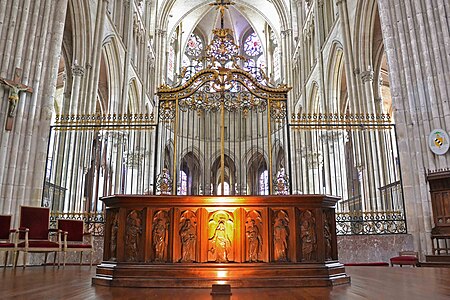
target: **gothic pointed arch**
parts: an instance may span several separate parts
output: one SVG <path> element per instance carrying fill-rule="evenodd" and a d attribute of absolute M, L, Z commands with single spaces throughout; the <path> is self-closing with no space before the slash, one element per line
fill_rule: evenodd
<path fill-rule="evenodd" d="M 328 67 L 328 88 L 327 86 L 328 94 L 327 98 L 328 102 L 327 112 L 334 113 L 343 114 L 342 107 L 344 106 L 342 102 L 346 101 L 344 96 L 342 95 L 342 91 L 348 88 L 343 89 L 344 87 L 341 80 L 345 80 L 345 70 L 343 50 L 342 45 L 338 42 L 334 42 L 330 54 L 331 58 Z"/>
<path fill-rule="evenodd" d="M 252 151 L 247 164 L 247 183 L 246 181 L 247 188 L 247 192 L 252 195 L 268 194 L 269 179 L 268 174 L 268 163 L 264 155 L 261 151 Z"/>
<path fill-rule="evenodd" d="M 110 36 L 106 38 L 102 48 L 101 65 L 98 88 L 100 93 L 103 93 L 105 100 L 106 98 L 105 109 L 105 113 L 110 113 L 114 111 L 118 111 L 120 106 L 120 96 L 121 92 L 120 88 L 123 80 L 122 67 L 119 51 L 117 43 L 117 38 L 113 36 Z"/>

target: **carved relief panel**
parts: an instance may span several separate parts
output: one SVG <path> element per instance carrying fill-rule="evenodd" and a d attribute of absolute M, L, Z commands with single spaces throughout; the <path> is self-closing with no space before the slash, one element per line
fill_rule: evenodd
<path fill-rule="evenodd" d="M 105 231 L 105 244 L 104 259 L 111 261 L 117 261 L 118 238 L 119 230 L 119 209 L 108 209 L 106 212 L 107 225 Z"/>
<path fill-rule="evenodd" d="M 131 210 L 127 215 L 126 221 L 125 232 L 125 261 L 130 262 L 135 262 L 139 261 L 140 245 L 141 242 L 143 229 L 142 224 L 143 224 L 142 219 L 143 212 L 140 210 Z"/>
<path fill-rule="evenodd" d="M 257 262 L 262 261 L 263 241 L 263 221 L 261 212 L 257 210 L 252 210 L 247 212 L 246 211 L 245 226 L 245 237 L 246 241 L 245 243 L 246 247 L 245 260 L 247 262 Z"/>
<path fill-rule="evenodd" d="M 111 220 L 110 235 L 110 258 L 108 258 L 112 261 L 116 261 L 117 259 L 117 242 L 119 226 L 119 215 L 117 211 L 113 211 L 110 215 L 112 222 Z"/>
<path fill-rule="evenodd" d="M 273 260 L 277 262 L 285 262 L 289 261 L 289 237 L 290 233 L 289 224 L 290 220 L 287 212 L 283 210 L 275 210 L 273 216 Z"/>
<path fill-rule="evenodd" d="M 324 230 L 323 234 L 324 240 L 324 244 L 325 260 L 332 260 L 333 258 L 333 229 L 334 229 L 332 225 L 333 216 L 331 212 L 326 210 L 323 210 L 323 218 L 324 218 L 323 222 Z"/>
<path fill-rule="evenodd" d="M 214 212 L 210 214 L 208 221 L 208 237 L 207 260 L 210 262 L 218 262 L 222 263 L 234 261 L 234 234 L 235 226 L 233 214 L 223 210 L 219 210 Z"/>
<path fill-rule="evenodd" d="M 313 212 L 310 210 L 302 210 L 300 216 L 300 233 L 301 253 L 302 261 L 306 262 L 313 261 L 317 261 L 317 238 L 316 219 Z"/>
<path fill-rule="evenodd" d="M 197 246 L 198 240 L 197 225 L 197 215 L 194 211 L 190 210 L 186 210 L 181 213 L 179 220 L 179 235 L 181 251 L 181 257 L 178 262 L 186 263 L 197 262 Z"/>
<path fill-rule="evenodd" d="M 154 213 L 152 220 L 152 246 L 154 257 L 154 262 L 168 262 L 169 244 L 169 237 L 170 217 L 168 211 L 159 210 Z"/>

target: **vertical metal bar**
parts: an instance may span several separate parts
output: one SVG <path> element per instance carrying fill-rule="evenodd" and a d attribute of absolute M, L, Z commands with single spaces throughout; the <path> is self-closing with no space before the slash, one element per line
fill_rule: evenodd
<path fill-rule="evenodd" d="M 207 192 L 206 185 L 206 178 L 207 176 L 211 177 L 210 176 L 207 171 L 207 162 L 210 162 L 210 156 L 207 152 L 206 153 L 207 149 L 206 145 L 212 143 L 207 143 L 206 126 L 206 115 L 207 113 L 206 108 L 203 112 L 203 151 L 205 159 L 203 161 L 204 164 L 203 169 L 203 194 L 206 195 L 206 190 Z"/>
<path fill-rule="evenodd" d="M 291 148 L 291 130 L 289 122 L 289 112 L 287 102 L 288 101 L 284 100 L 285 109 L 286 109 L 285 127 L 285 131 L 283 135 L 286 140 L 286 144 L 285 149 L 288 149 L 287 150 L 287 161 L 285 161 L 285 165 L 287 165 L 288 174 L 289 186 L 289 194 L 293 195 L 293 185 L 292 178 L 294 174 L 293 175 L 292 166 L 292 161 L 291 152 L 295 150 Z M 295 136 L 294 138 L 294 146 L 295 144 Z M 296 160 L 295 158 L 295 162 L 296 164 Z M 295 152 L 294 155 L 296 154 Z M 286 154 L 286 150 L 285 151 Z"/>
<path fill-rule="evenodd" d="M 239 195 L 242 195 L 243 193 L 242 175 L 243 171 L 242 164 L 243 157 L 242 156 L 242 133 L 243 135 L 242 128 L 242 121 L 243 119 L 242 110 L 240 110 L 238 111 L 239 119 L 239 130 L 238 134 L 239 146 L 238 148 L 239 152 L 239 157 L 238 161 L 239 163 L 238 167 L 239 175 L 239 184 L 238 182 L 239 192 L 238 190 Z"/>
<path fill-rule="evenodd" d="M 269 194 L 272 195 L 273 193 L 273 184 L 272 180 L 273 176 L 272 152 L 272 142 L 271 137 L 272 139 L 271 122 L 271 116 L 272 102 L 270 98 L 267 99 L 268 105 L 267 117 L 268 123 L 268 139 L 269 167 Z"/>
<path fill-rule="evenodd" d="M 50 144 L 53 137 L 53 130 L 54 126 L 50 126 L 49 138 L 47 144 L 47 157 L 44 172 L 44 177 L 42 190 L 45 191 L 45 186 L 47 182 L 47 171 L 49 163 L 49 158 Z M 51 179 L 51 172 L 53 168 L 53 164 L 51 164 L 51 169 L 49 173 L 50 173 L 48 180 L 48 188 L 47 190 L 49 194 L 50 192 L 51 185 L 50 187 Z M 45 193 L 42 193 L 41 204 L 41 206 L 44 206 L 44 199 Z M 52 158 L 52 162 L 53 160 L 54 152 L 53 151 Z M 52 210 L 52 207 L 50 207 L 50 210 Z"/>
<path fill-rule="evenodd" d="M 221 169 L 221 195 L 224 195 L 224 190 L 225 170 L 225 161 L 224 163 L 225 157 L 224 141 L 225 135 L 225 126 L 224 122 L 225 122 L 224 110 L 225 110 L 224 104 L 225 98 L 224 100 L 224 95 L 222 92 L 221 99 L 221 120 L 220 124 L 221 136 L 221 146 L 220 144 L 221 150 L 221 163 L 220 161 Z"/>
<path fill-rule="evenodd" d="M 403 185 L 402 174 L 403 173 L 399 172 L 400 184 L 401 196 L 402 204 L 403 216 L 405 224 L 405 229 L 406 233 L 408 232 L 407 227 L 407 222 L 405 214 L 405 207 L 404 196 Z M 396 138 L 397 134 L 396 129 L 396 125 L 394 124 L 392 124 L 394 131 L 394 138 L 396 145 L 398 161 L 399 170 L 401 170 L 401 167 L 400 156 L 398 152 L 399 147 L 398 146 L 398 139 Z"/>
<path fill-rule="evenodd" d="M 66 162 L 70 162 L 72 157 L 74 156 L 70 157 L 67 158 L 69 159 L 65 159 L 64 163 L 65 169 L 64 167 L 65 171 L 64 180 L 65 184 L 69 184 L 68 193 L 68 197 L 69 199 L 67 207 L 69 208 L 71 203 L 70 199 L 71 193 L 71 187 L 67 180 L 69 169 L 69 164 L 66 164 Z M 72 131 L 71 129 L 69 136 L 69 142 L 67 150 L 68 151 L 64 151 L 70 155 L 70 149 L 72 142 Z M 64 209 L 64 208 L 65 204 L 63 207 L 63 211 Z M 66 150 L 66 148 L 64 149 Z"/>
<path fill-rule="evenodd" d="M 145 194 L 146 190 L 148 194 L 148 186 L 146 189 L 145 182 L 145 178 L 146 178 L 145 174 L 150 172 L 146 172 L 147 167 L 146 166 L 147 162 L 146 161 L 147 153 L 151 153 L 147 151 L 147 144 L 148 146 L 147 139 L 147 135 L 149 127 L 148 123 L 144 126 L 140 127 L 140 132 L 141 132 L 139 136 L 141 141 L 143 145 L 143 159 L 141 173 L 140 172 L 141 180 L 141 187 L 140 194 Z"/>
<path fill-rule="evenodd" d="M 215 119 L 216 114 L 211 111 L 209 115 L 209 129 L 210 127 L 209 134 L 210 139 L 209 148 L 209 154 L 213 163 L 215 162 L 215 158 L 213 155 L 213 142 L 214 144 L 214 149 L 215 147 L 215 127 L 212 127 L 212 122 L 213 114 Z M 215 183 L 211 182 L 211 180 L 213 177 L 211 171 L 212 173 L 212 166 L 211 164 L 209 170 L 207 170 L 207 175 L 209 179 L 209 185 L 208 189 L 210 190 L 210 195 L 213 195 L 215 190 Z"/>
<path fill-rule="evenodd" d="M 158 100 L 157 118 L 157 122 L 155 127 L 155 140 L 154 142 L 156 146 L 155 147 L 153 152 L 154 158 L 154 164 L 153 169 L 154 167 L 153 184 L 153 195 L 156 195 L 157 189 L 157 184 L 158 162 L 158 157 L 163 157 L 163 167 L 164 165 L 165 156 L 164 147 L 165 149 L 163 141 L 165 140 L 161 138 L 161 143 L 159 137 L 161 135 L 160 131 L 164 130 L 165 127 L 164 124 L 161 124 L 160 111 L 161 113 L 161 101 Z"/>
<path fill-rule="evenodd" d="M 179 102 L 178 95 L 177 93 L 175 100 L 175 113 L 174 134 L 174 143 L 173 164 L 173 179 L 172 194 L 175 195 L 177 194 L 177 179 L 178 177 L 176 173 L 177 165 L 177 148 L 178 132 L 179 112 Z"/>
<path fill-rule="evenodd" d="M 127 152 L 129 157 L 127 157 L 127 163 L 129 163 L 130 155 L 131 153 L 131 165 L 127 165 L 127 178 L 129 172 L 128 170 L 131 166 L 131 172 L 130 189 L 130 193 L 133 194 L 133 189 L 135 178 L 134 179 L 135 160 L 136 156 L 134 155 L 139 155 L 139 152 L 136 146 L 136 142 L 135 133 L 131 128 L 131 124 L 128 124 L 128 129 L 127 127 L 128 135 L 128 148 Z M 130 147 L 130 143 L 131 145 L 131 150 Z"/>

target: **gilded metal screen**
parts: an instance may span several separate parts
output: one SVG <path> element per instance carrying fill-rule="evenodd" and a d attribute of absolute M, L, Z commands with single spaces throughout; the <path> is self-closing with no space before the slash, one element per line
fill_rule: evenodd
<path fill-rule="evenodd" d="M 181 195 L 249 195 L 287 193 L 286 184 L 281 190 L 277 184 L 277 176 L 285 173 L 287 154 L 287 110 L 286 103 L 288 87 L 271 88 L 258 83 L 258 77 L 240 69 L 219 68 L 203 70 L 186 79 L 183 85 L 174 88 L 162 87 L 159 91 L 159 143 L 158 151 L 161 155 L 156 167 L 158 180 L 156 193 L 167 193 Z"/>

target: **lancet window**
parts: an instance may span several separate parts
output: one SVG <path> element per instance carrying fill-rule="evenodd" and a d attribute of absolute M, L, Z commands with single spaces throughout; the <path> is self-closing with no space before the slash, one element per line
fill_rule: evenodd
<path fill-rule="evenodd" d="M 203 66 L 201 60 L 204 50 L 204 43 L 202 39 L 198 34 L 192 33 L 189 38 L 187 42 L 183 57 L 182 63 L 182 67 L 191 67 L 195 69 L 195 71 L 199 71 Z"/>
<path fill-rule="evenodd" d="M 261 41 L 255 32 L 251 32 L 245 39 L 243 45 L 244 57 L 248 60 L 244 62 L 244 67 L 246 70 L 250 70 L 255 67 L 260 68 L 264 70 L 266 66 L 265 58 Z"/>

